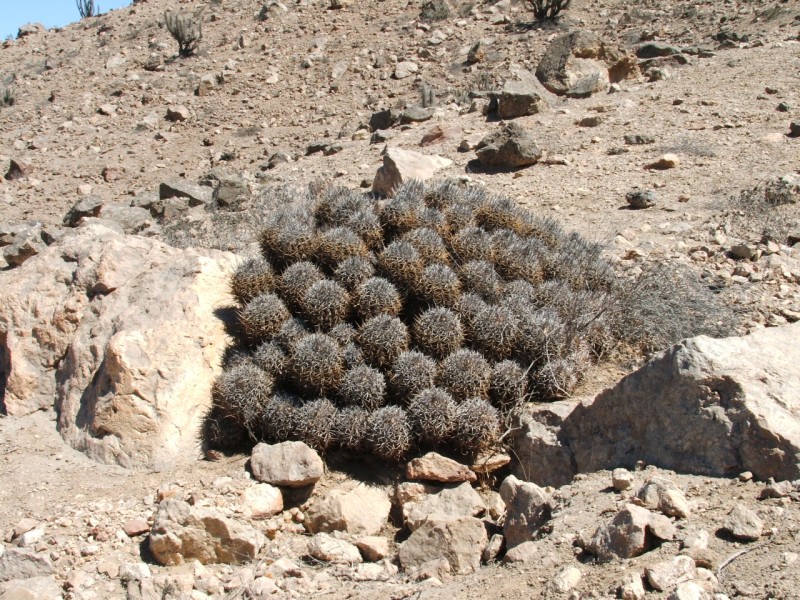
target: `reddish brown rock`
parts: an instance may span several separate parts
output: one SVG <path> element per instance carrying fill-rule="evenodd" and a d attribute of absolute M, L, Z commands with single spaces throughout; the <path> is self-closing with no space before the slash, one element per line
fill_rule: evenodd
<path fill-rule="evenodd" d="M 446 483 L 451 483 L 467 481 L 471 482 L 476 480 L 476 474 L 465 465 L 434 452 L 430 452 L 412 460 L 406 465 L 406 475 L 408 479 L 415 480 L 434 481 Z"/>

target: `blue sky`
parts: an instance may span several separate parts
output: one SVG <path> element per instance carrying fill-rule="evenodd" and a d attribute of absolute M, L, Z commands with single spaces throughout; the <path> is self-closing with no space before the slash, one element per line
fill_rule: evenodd
<path fill-rule="evenodd" d="M 48 27 L 63 26 L 80 19 L 80 17 L 75 0 L 0 0 L 0 40 L 6 39 L 9 35 L 16 37 L 19 26 L 30 22 L 39 22 Z M 95 5 L 99 5 L 101 12 L 130 5 L 132 0 L 95 0 Z"/>

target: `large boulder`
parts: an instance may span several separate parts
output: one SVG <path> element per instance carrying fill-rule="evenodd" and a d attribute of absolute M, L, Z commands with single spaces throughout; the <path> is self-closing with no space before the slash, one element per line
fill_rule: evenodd
<path fill-rule="evenodd" d="M 748 470 L 760 479 L 792 480 L 800 478 L 800 368 L 800 322 L 786 327 L 765 329 L 743 337 L 717 339 L 701 336 L 685 340 L 658 355 L 644 366 L 601 394 L 590 404 L 575 409 L 561 427 L 560 438 L 572 450 L 578 470 L 583 472 L 633 466 L 638 461 L 677 471 L 717 476 L 731 476 Z"/>
<path fill-rule="evenodd" d="M 193 507 L 187 503 L 176 499 L 168 499 L 160 502 L 153 524 L 149 540 L 149 547 L 156 561 L 163 565 L 178 565 L 188 561 L 196 560 L 203 564 L 218 563 L 238 564 L 253 560 L 266 542 L 265 536 L 257 530 L 227 518 L 214 509 Z"/>
<path fill-rule="evenodd" d="M 504 480 L 499 489 L 500 495 L 506 506 L 506 514 L 503 532 L 505 536 L 507 548 L 511 549 L 525 542 L 532 541 L 540 528 L 550 519 L 552 510 L 550 497 L 544 490 L 534 483 L 521 481 L 511 474 Z"/>
<path fill-rule="evenodd" d="M 403 503 L 401 510 L 405 524 L 412 532 L 431 518 L 453 518 L 467 516 L 472 517 L 480 514 L 486 510 L 485 503 L 479 494 L 472 488 L 470 484 L 465 482 L 458 485 L 452 485 L 438 489 L 433 488 L 433 493 L 421 495 L 419 498 Z"/>
<path fill-rule="evenodd" d="M 310 486 L 316 483 L 322 476 L 324 472 L 324 465 L 317 452 L 301 441 L 287 441 L 276 444 L 259 443 L 253 448 L 251 456 L 251 466 L 255 480 L 273 485 L 294 488 Z"/>
<path fill-rule="evenodd" d="M 390 197 L 398 186 L 405 181 L 414 180 L 423 181 L 432 178 L 437 171 L 452 164 L 451 160 L 440 156 L 424 154 L 410 150 L 387 146 L 383 152 L 383 164 L 377 171 L 374 179 L 372 188 L 375 193 Z"/>
<path fill-rule="evenodd" d="M 236 263 L 233 254 L 195 249 L 180 250 L 151 239 L 124 235 L 99 224 L 87 224 L 73 231 L 16 270 L 0 273 L 0 410 L 10 415 L 22 415 L 41 409 L 57 408 L 59 429 L 66 442 L 99 461 L 131 467 L 160 469 L 197 456 L 201 420 L 209 407 L 212 381 L 219 372 L 221 356 L 229 341 L 222 320 L 214 313 L 232 303 L 226 282 Z"/>
<path fill-rule="evenodd" d="M 514 454 L 513 474 L 520 479 L 544 486 L 558 487 L 569 484 L 576 473 L 571 450 L 558 439 L 559 430 L 564 420 L 578 404 L 578 400 L 571 399 L 536 406 L 520 417 L 519 426 L 514 428 L 512 435 Z"/>
<path fill-rule="evenodd" d="M 512 122 L 503 124 L 500 129 L 482 139 L 476 147 L 477 157 L 483 167 L 502 170 L 519 168 L 535 164 L 543 155 L 542 150 L 538 147 L 532 134 L 516 122 Z"/>
<path fill-rule="evenodd" d="M 512 71 L 512 75 L 504 84 L 497 96 L 498 105 L 497 110 L 497 116 L 502 119 L 509 119 L 541 113 L 549 109 L 553 96 L 542 85 L 532 73 L 523 69 L 516 69 Z"/>
<path fill-rule="evenodd" d="M 343 531 L 355 535 L 374 535 L 380 533 L 387 523 L 392 506 L 385 489 L 359 484 L 350 489 L 336 489 L 317 499 L 306 511 L 306 527 L 313 533 L 322 532 Z"/>
<path fill-rule="evenodd" d="M 585 30 L 577 30 L 560 36 L 553 40 L 540 61 L 536 71 L 536 76 L 546 89 L 555 94 L 573 97 L 587 97 L 595 93 L 605 91 L 610 83 L 620 81 L 638 73 L 636 58 L 608 45 L 595 33 Z"/>
<path fill-rule="evenodd" d="M 420 526 L 401 546 L 398 557 L 404 571 L 418 568 L 430 561 L 441 558 L 445 558 L 454 574 L 470 574 L 480 567 L 481 554 L 488 540 L 483 521 L 473 517 L 432 518 Z"/>

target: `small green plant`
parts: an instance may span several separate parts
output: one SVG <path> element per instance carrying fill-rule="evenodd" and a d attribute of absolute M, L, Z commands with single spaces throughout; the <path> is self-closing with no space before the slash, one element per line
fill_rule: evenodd
<path fill-rule="evenodd" d="M 79 13 L 82 18 L 92 17 L 98 15 L 100 11 L 99 5 L 95 5 L 94 0 L 76 0 L 76 5 L 78 9 Z"/>
<path fill-rule="evenodd" d="M 529 0 L 535 17 L 537 21 L 551 20 L 557 17 L 561 11 L 569 7 L 571 0 Z"/>
<path fill-rule="evenodd" d="M 164 15 L 164 20 L 166 28 L 179 45 L 179 55 L 183 57 L 189 57 L 197 52 L 202 37 L 202 20 L 199 15 L 194 16 L 183 13 L 175 13 L 171 11 L 166 11 Z"/>
<path fill-rule="evenodd" d="M 15 91 L 13 87 L 9 86 L 2 86 L 0 89 L 0 107 L 9 107 L 14 105 L 16 101 Z"/>

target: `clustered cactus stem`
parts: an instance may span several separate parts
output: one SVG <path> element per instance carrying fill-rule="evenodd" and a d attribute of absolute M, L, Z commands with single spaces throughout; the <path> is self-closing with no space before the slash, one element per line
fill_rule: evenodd
<path fill-rule="evenodd" d="M 629 290 L 615 278 L 599 247 L 574 234 L 565 234 L 553 220 L 535 217 L 510 200 L 452 182 L 425 185 L 414 181 L 402 184 L 385 203 L 342 188 L 316 186 L 309 194 L 310 205 L 284 204 L 271 215 L 259 236 L 261 255 L 241 261 L 230 281 L 231 292 L 238 302 L 242 334 L 214 388 L 212 408 L 205 422 L 208 442 L 230 448 L 255 441 L 302 440 L 321 451 L 336 449 L 367 453 L 391 462 L 431 449 L 468 458 L 496 447 L 514 416 L 526 401 L 550 401 L 572 393 L 590 365 L 617 345 L 635 343 L 624 324 L 634 318 Z"/>

